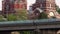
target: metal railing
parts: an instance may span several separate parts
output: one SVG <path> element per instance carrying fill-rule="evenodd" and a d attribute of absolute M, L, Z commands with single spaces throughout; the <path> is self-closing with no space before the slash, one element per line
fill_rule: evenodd
<path fill-rule="evenodd" d="M 2 24 L 30 24 L 34 22 L 34 23 L 38 23 L 42 24 L 43 22 L 43 24 L 48 22 L 49 23 L 53 22 L 51 23 L 56 22 L 54 23 L 59 22 L 60 22 L 60 19 L 42 19 L 38 20 L 26 20 L 14 21 L 6 21 L 0 22 L 0 26 Z"/>
<path fill-rule="evenodd" d="M 53 23 L 57 24 L 58 23 L 59 25 L 60 19 L 42 19 L 40 20 L 25 20 L 21 21 L 23 20 L 19 21 L 10 21 L 0 22 L 0 26 L 3 26 L 8 25 L 6 26 L 11 25 L 11 26 L 16 25 L 34 25 L 35 27 L 34 31 L 33 29 L 34 34 L 40 34 L 40 31 L 38 27 L 37 28 L 38 24 L 55 24 Z M 27 34 L 28 32 L 29 31 L 26 32 Z M 29 33 L 30 34 L 30 31 Z"/>

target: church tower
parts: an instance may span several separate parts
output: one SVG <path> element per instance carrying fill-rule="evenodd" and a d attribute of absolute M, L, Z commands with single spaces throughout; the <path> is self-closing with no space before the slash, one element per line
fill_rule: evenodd
<path fill-rule="evenodd" d="M 46 13 L 55 12 L 56 11 L 56 7 L 55 0 L 46 0 L 46 10 L 45 8 L 46 12 Z"/>
<path fill-rule="evenodd" d="M 56 11 L 55 2 L 55 0 L 36 0 L 36 3 L 40 5 L 40 8 L 46 12 L 47 13 Z"/>
<path fill-rule="evenodd" d="M 15 13 L 15 9 L 27 9 L 27 0 L 3 0 L 2 3 L 2 10 L 4 14 L 11 13 Z"/>
<path fill-rule="evenodd" d="M 45 14 L 46 13 L 48 15 L 53 16 L 55 16 L 55 13 L 58 14 L 56 11 L 56 7 L 55 0 L 36 0 L 36 2 L 37 3 L 33 4 L 32 8 L 33 6 L 33 10 L 37 8 L 39 8 L 43 10 Z M 50 16 L 48 16 L 48 17 L 49 17 Z"/>
<path fill-rule="evenodd" d="M 24 9 L 22 8 L 27 9 L 27 0 L 15 0 L 14 5 L 14 9 Z"/>

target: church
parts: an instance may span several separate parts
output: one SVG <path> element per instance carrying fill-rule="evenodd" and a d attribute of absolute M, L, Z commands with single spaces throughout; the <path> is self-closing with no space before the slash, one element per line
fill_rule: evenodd
<path fill-rule="evenodd" d="M 3 0 L 2 3 L 2 8 L 3 14 L 7 14 L 8 12 L 8 14 L 11 13 L 15 13 L 17 9 L 27 9 L 27 1 L 25 0 Z"/>
<path fill-rule="evenodd" d="M 48 19 L 49 18 L 53 17 L 60 18 L 60 14 L 56 11 L 56 5 L 55 0 L 36 0 L 35 4 L 32 5 L 32 9 L 35 13 L 33 14 L 37 14 L 35 11 L 36 8 L 41 8 L 39 9 L 43 10 L 44 13 L 47 14 Z"/>

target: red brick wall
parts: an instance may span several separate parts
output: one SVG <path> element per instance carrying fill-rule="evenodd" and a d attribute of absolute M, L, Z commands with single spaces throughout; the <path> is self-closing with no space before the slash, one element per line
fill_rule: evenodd
<path fill-rule="evenodd" d="M 20 0 L 19 2 L 14 4 L 14 8 L 21 9 L 25 8 L 26 10 L 27 8 L 27 4 L 25 0 L 21 0 L 24 2 L 20 2 Z M 17 0 L 17 1 L 18 1 L 18 0 Z"/>
<path fill-rule="evenodd" d="M 39 7 L 44 10 L 46 11 L 44 12 L 48 12 L 47 13 L 51 11 L 49 10 L 54 11 L 56 11 L 55 2 L 55 0 L 49 0 L 51 1 L 44 0 L 46 1 L 42 0 L 36 0 L 36 3 L 32 6 L 34 10 L 36 7 Z M 51 3 L 51 8 L 49 8 L 50 6 Z M 42 8 L 41 6 L 42 4 Z"/>

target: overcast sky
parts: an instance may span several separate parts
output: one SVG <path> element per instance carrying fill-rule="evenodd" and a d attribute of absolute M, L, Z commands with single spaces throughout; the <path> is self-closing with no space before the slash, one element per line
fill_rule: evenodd
<path fill-rule="evenodd" d="M 27 9 L 29 9 L 29 6 L 34 3 L 35 3 L 35 0 L 27 0 Z M 55 0 L 56 4 L 60 7 L 60 0 Z M 0 10 L 2 10 L 2 0 L 0 0 Z"/>
<path fill-rule="evenodd" d="M 60 9 L 60 0 L 55 0 L 56 3 L 59 7 Z"/>
<path fill-rule="evenodd" d="M 0 0 L 0 10 L 2 10 L 2 0 Z"/>

